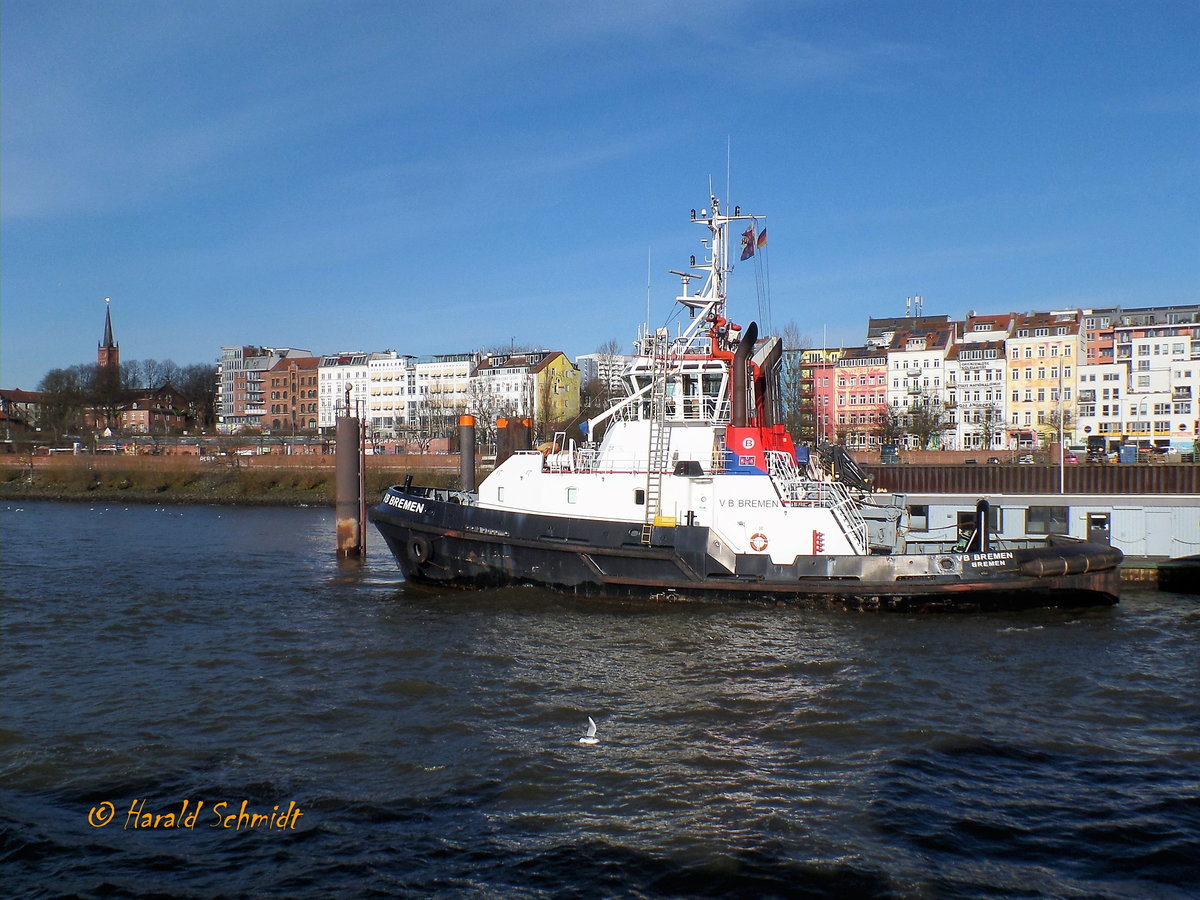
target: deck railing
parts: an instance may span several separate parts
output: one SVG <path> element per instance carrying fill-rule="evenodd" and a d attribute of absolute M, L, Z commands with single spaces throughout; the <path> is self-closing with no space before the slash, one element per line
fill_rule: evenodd
<path fill-rule="evenodd" d="M 867 553 L 867 526 L 845 486 L 839 482 L 813 480 L 800 471 L 792 454 L 780 451 L 765 451 L 769 474 L 784 506 L 802 506 L 826 508 L 830 509 L 854 551 L 860 554 Z"/>

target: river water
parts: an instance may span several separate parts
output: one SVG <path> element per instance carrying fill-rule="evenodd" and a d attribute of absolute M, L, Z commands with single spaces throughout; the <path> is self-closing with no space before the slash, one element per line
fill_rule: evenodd
<path fill-rule="evenodd" d="M 338 567 L 331 510 L 29 503 L 0 505 L 3 694 L 0 698 L 0 894 L 23 897 L 447 896 L 452 897 L 1196 897 L 1200 885 L 1200 597 L 1131 590 L 1115 608 L 927 616 L 579 601 L 528 589 L 444 595 L 403 587 L 376 533 L 364 567 Z M 590 715 L 599 727 L 598 745 L 578 743 Z"/>

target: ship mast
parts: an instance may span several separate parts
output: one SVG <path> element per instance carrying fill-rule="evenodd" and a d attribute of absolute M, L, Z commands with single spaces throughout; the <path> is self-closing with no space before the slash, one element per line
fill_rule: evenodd
<path fill-rule="evenodd" d="M 741 328 L 728 322 L 726 318 L 726 286 L 731 267 L 729 261 L 730 226 L 737 222 L 755 220 L 753 216 L 743 215 L 736 205 L 732 215 L 721 212 L 721 201 L 710 192 L 710 207 L 691 211 L 691 220 L 708 228 L 709 236 L 701 241 L 707 250 L 706 258 L 699 261 L 692 255 L 687 271 L 669 270 L 681 278 L 682 290 L 676 301 L 688 308 L 691 318 L 687 328 L 670 345 L 669 356 L 698 351 L 699 338 L 708 333 L 714 337 L 708 352 L 731 353 L 734 339 Z M 653 388 L 653 382 L 586 422 L 588 434 L 594 435 L 597 426 L 621 410 L 643 399 Z M 644 356 L 652 355 L 658 335 L 648 332 L 639 339 L 640 354 Z M 704 278 L 703 286 L 693 294 L 688 294 L 690 280 Z M 668 376 L 666 369 L 661 377 Z"/>
<path fill-rule="evenodd" d="M 730 227 L 732 223 L 751 220 L 755 217 L 741 214 L 740 207 L 735 207 L 732 215 L 721 212 L 720 199 L 710 194 L 711 208 L 691 211 L 691 219 L 709 228 L 710 236 L 701 242 L 708 248 L 708 258 L 698 264 L 693 256 L 690 267 L 696 274 L 672 270 L 672 274 L 680 275 L 683 286 L 682 294 L 675 299 L 689 309 L 694 318 L 678 342 L 685 346 L 704 329 L 711 327 L 714 322 L 725 319 L 727 283 L 730 270 L 729 255 Z M 693 295 L 688 295 L 689 280 L 702 274 L 705 278 L 702 288 Z M 720 346 L 713 349 L 729 350 L 730 334 L 726 331 L 718 334 Z"/>

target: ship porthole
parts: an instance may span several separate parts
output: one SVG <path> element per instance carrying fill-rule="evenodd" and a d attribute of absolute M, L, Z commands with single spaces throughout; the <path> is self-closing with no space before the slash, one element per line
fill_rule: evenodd
<path fill-rule="evenodd" d="M 415 535 L 408 540 L 406 549 L 407 555 L 410 561 L 415 564 L 422 564 L 428 561 L 432 554 L 432 547 L 428 539 L 423 536 Z"/>

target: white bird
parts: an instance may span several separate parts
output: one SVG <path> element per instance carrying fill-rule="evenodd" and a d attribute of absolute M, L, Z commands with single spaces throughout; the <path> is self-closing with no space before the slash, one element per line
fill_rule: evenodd
<path fill-rule="evenodd" d="M 597 727 L 593 719 L 589 715 L 588 720 L 588 727 L 585 735 L 579 739 L 579 743 L 589 745 L 597 744 L 600 740 L 596 737 Z"/>

